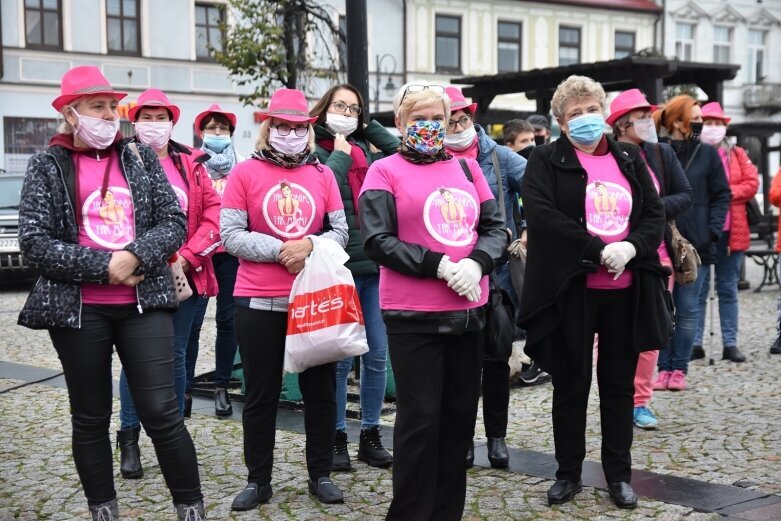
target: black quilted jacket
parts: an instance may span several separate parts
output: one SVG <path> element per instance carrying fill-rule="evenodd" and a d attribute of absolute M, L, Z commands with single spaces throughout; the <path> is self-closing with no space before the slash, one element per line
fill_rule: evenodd
<path fill-rule="evenodd" d="M 19 235 L 21 249 L 26 259 L 40 274 L 19 316 L 18 324 L 35 329 L 58 327 L 80 328 L 81 315 L 81 282 L 107 284 L 110 253 L 78 245 L 78 228 L 75 217 L 75 173 L 70 151 L 60 146 L 54 146 L 35 155 L 29 161 L 21 195 Z M 183 243 L 186 233 L 186 218 L 154 152 L 146 145 L 137 145 L 143 164 L 128 146 L 130 139 L 124 139 L 115 144 L 120 156 L 120 166 L 133 196 L 136 239 L 125 247 L 139 258 L 145 278 L 137 287 L 139 311 L 158 309 L 177 309 L 177 301 L 167 260 Z"/>

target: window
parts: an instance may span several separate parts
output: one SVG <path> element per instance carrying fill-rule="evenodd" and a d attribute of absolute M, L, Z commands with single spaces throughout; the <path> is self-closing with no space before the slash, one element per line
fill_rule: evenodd
<path fill-rule="evenodd" d="M 36 153 L 47 149 L 50 138 L 57 133 L 58 123 L 57 119 L 49 118 L 3 117 L 4 145 L 4 155 L 5 163 L 3 167 L 9 173 L 22 173 L 26 171 L 29 158 Z"/>
<path fill-rule="evenodd" d="M 521 45 L 522 25 L 519 23 L 505 22 L 498 22 L 498 66 L 497 68 L 498 72 L 516 72 L 521 70 Z"/>
<path fill-rule="evenodd" d="M 694 51 L 694 45 L 695 27 L 693 24 L 681 23 L 676 23 L 675 55 L 681 60 L 686 61 L 690 61 L 693 59 Z"/>
<path fill-rule="evenodd" d="M 54 49 L 62 49 L 62 38 L 60 8 L 60 0 L 25 0 L 24 7 L 26 42 L 26 46 L 31 48 Z"/>
<path fill-rule="evenodd" d="M 714 63 L 731 63 L 731 53 L 732 29 L 728 27 L 714 26 L 714 50 L 713 59 Z"/>
<path fill-rule="evenodd" d="M 747 68 L 748 76 L 747 81 L 752 84 L 757 83 L 761 83 L 765 78 L 764 69 L 765 71 L 765 58 L 766 50 L 765 45 L 767 32 L 759 30 L 750 30 L 748 42 L 748 61 Z"/>
<path fill-rule="evenodd" d="M 461 19 L 458 17 L 437 15 L 435 23 L 436 27 L 436 39 L 435 52 L 436 70 L 439 72 L 460 72 L 461 64 L 460 57 Z"/>
<path fill-rule="evenodd" d="M 559 65 L 568 65 L 580 63 L 580 50 L 581 28 L 561 26 L 559 29 Z"/>
<path fill-rule="evenodd" d="M 200 59 L 212 59 L 212 53 L 209 46 L 213 47 L 215 51 L 222 51 L 222 35 L 220 24 L 222 22 L 224 10 L 221 6 L 210 4 L 195 4 L 195 26 L 196 48 L 196 57 Z"/>
<path fill-rule="evenodd" d="M 138 6 L 140 0 L 107 0 L 107 35 L 108 49 L 110 53 L 119 54 L 137 55 L 140 54 L 140 30 Z"/>
<path fill-rule="evenodd" d="M 635 51 L 635 32 L 617 31 L 615 33 L 614 53 L 616 59 L 624 58 L 633 55 Z"/>

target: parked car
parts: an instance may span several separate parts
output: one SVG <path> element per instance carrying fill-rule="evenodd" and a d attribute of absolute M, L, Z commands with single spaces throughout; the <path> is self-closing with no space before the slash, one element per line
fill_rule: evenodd
<path fill-rule="evenodd" d="M 0 174 L 0 280 L 4 281 L 29 279 L 36 274 L 25 262 L 19 247 L 18 231 L 19 223 L 19 205 L 24 174 Z"/>

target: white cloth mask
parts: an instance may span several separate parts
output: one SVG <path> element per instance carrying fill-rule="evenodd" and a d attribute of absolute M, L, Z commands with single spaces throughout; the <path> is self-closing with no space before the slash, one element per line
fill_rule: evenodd
<path fill-rule="evenodd" d="M 654 143 L 658 143 L 658 136 L 656 130 L 654 119 L 648 118 L 646 119 L 642 119 L 636 120 L 632 123 L 636 134 L 639 138 L 645 142 Z"/>
<path fill-rule="evenodd" d="M 161 150 L 167 146 L 172 130 L 174 124 L 170 121 L 162 122 L 136 122 L 134 125 L 136 134 L 141 142 L 150 146 L 155 150 Z"/>
<path fill-rule="evenodd" d="M 727 131 L 727 127 L 722 125 L 704 125 L 700 135 L 700 141 L 713 146 L 719 146 L 724 139 Z"/>
<path fill-rule="evenodd" d="M 345 137 L 355 132 L 358 126 L 358 119 L 334 113 L 326 113 L 326 127 L 334 133 L 342 133 Z"/>
<path fill-rule="evenodd" d="M 446 133 L 444 141 L 446 147 L 457 151 L 465 150 L 471 146 L 475 140 L 476 136 L 476 131 L 474 126 L 470 126 L 470 127 L 457 134 Z"/>
<path fill-rule="evenodd" d="M 99 150 L 105 149 L 113 143 L 120 126 L 120 122 L 118 118 L 114 120 L 108 120 L 81 115 L 72 107 L 73 113 L 78 117 L 78 124 L 74 130 L 74 135 L 91 148 Z"/>
<path fill-rule="evenodd" d="M 270 128 L 269 143 L 272 147 L 281 153 L 287 155 L 295 155 L 303 152 L 307 146 L 309 141 L 309 135 L 308 131 L 304 136 L 297 136 L 292 129 L 288 135 L 284 136 L 280 135 L 277 129 L 272 127 Z"/>

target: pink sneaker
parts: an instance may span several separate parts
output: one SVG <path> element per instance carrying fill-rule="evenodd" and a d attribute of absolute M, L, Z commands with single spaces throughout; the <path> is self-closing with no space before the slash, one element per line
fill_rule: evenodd
<path fill-rule="evenodd" d="M 667 390 L 672 373 L 671 371 L 659 371 L 656 380 L 653 385 L 653 390 Z"/>
<path fill-rule="evenodd" d="M 681 391 L 687 389 L 686 375 L 683 371 L 679 370 L 675 370 L 672 374 L 669 381 L 668 386 L 668 390 L 675 391 Z"/>

